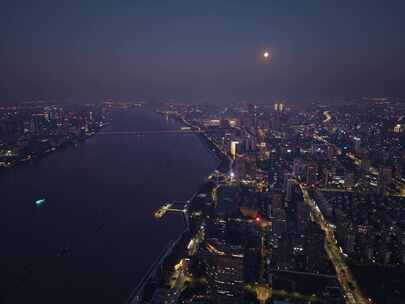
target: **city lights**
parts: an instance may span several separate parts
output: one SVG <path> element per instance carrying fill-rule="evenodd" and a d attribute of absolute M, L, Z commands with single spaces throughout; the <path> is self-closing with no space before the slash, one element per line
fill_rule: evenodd
<path fill-rule="evenodd" d="M 125 1 L 107 6 L 91 0 L 81 10 L 74 1 L 64 1 L 62 6 L 49 1 L 2 1 L 3 23 L 0 30 L 6 39 L 0 49 L 0 149 L 2 248 L 0 255 L 1 299 L 9 303 L 89 303 L 168 304 L 200 303 L 377 304 L 405 302 L 405 85 L 403 46 L 405 22 L 405 1 L 361 1 L 361 5 L 354 1 L 332 6 L 325 1 L 234 1 L 228 5 L 219 1 L 172 1 L 166 4 L 155 1 Z"/>

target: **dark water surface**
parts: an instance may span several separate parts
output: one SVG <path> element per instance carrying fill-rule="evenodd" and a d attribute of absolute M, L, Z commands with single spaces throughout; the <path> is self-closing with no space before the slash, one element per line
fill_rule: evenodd
<path fill-rule="evenodd" d="M 186 135 L 108 136 L 95 136 L 77 147 L 57 152 L 40 161 L 5 172 L 0 177 L 0 303 L 123 303 L 149 266 L 171 239 L 175 239 L 183 227 L 182 219 L 172 215 L 160 222 L 153 219 L 153 212 L 165 199 L 187 200 L 216 165 L 217 161 L 196 135 Z M 127 110 L 114 113 L 111 130 L 156 130 L 180 128 L 179 124 L 165 119 L 149 110 Z M 34 201 L 41 198 L 47 199 L 43 206 L 37 207 Z"/>

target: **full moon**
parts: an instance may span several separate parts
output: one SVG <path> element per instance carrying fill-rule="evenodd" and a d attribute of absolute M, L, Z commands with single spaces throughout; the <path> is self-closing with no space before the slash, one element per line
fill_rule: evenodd
<path fill-rule="evenodd" d="M 269 58 L 270 54 L 268 51 L 266 51 L 263 53 L 263 57 L 266 59 Z"/>

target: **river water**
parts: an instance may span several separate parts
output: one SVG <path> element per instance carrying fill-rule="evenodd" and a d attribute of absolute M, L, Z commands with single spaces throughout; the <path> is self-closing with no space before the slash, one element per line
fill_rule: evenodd
<path fill-rule="evenodd" d="M 169 215 L 160 222 L 153 218 L 153 212 L 164 200 L 187 200 L 218 163 L 213 154 L 209 152 L 197 136 L 190 134 L 136 136 L 132 135 L 96 136 L 77 146 L 53 153 L 40 161 L 12 169 L 0 175 L 0 303 L 124 303 L 129 295 L 149 266 L 171 240 L 175 239 L 183 229 L 181 216 Z M 115 111 L 110 130 L 118 131 L 178 129 L 180 125 L 147 109 Z M 36 206 L 35 201 L 42 198 L 47 199 L 42 206 Z"/>

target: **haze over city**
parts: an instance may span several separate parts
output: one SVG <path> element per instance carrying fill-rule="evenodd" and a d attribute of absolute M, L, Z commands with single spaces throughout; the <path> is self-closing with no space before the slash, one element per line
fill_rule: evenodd
<path fill-rule="evenodd" d="M 403 81 L 405 68 L 403 29 L 405 4 L 401 1 L 240 1 L 145 1 L 141 0 L 127 1 L 37 1 L 17 0 L 2 3 L 0 17 L 0 99 L 2 103 L 44 99 L 72 100 L 79 102 L 94 101 L 105 98 L 138 98 L 150 100 L 172 100 L 197 103 L 221 103 L 243 101 L 268 103 L 275 98 L 285 98 L 300 102 L 305 99 L 374 96 L 404 96 Z M 265 49 L 271 49 L 273 54 L 271 65 L 265 65 L 258 56 Z"/>

